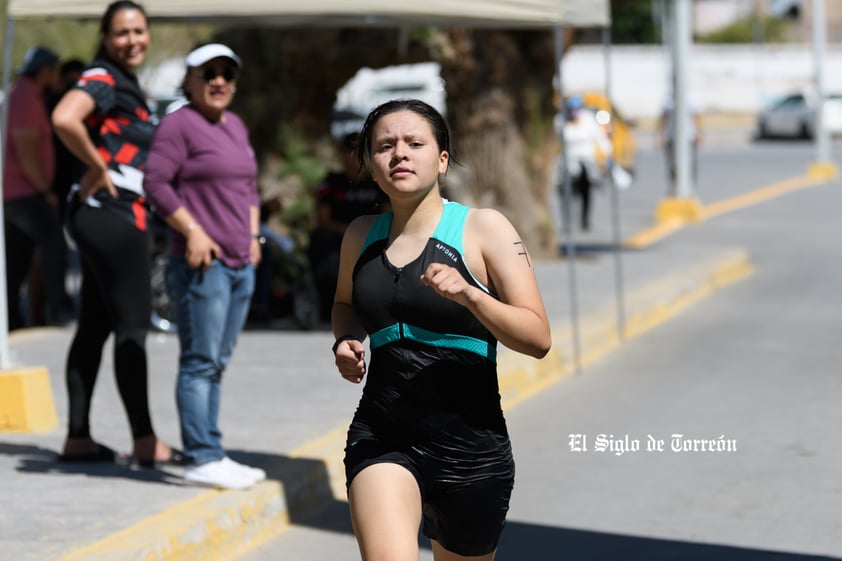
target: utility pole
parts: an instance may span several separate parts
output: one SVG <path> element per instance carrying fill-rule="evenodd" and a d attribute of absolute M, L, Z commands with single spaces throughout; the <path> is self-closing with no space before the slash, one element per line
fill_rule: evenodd
<path fill-rule="evenodd" d="M 815 160 L 808 168 L 808 175 L 824 178 L 836 177 L 838 171 L 831 158 L 829 134 L 824 122 L 824 108 L 826 97 L 824 62 L 827 43 L 826 35 L 825 4 L 824 0 L 812 0 L 812 19 L 815 83 L 815 96 L 816 100 L 814 120 Z"/>
<path fill-rule="evenodd" d="M 10 369 L 12 365 L 9 348 L 9 330 L 7 310 L 8 305 L 7 292 L 6 248 L 4 212 L 4 202 L 0 196 L 0 370 Z M 8 102 L 2 104 L 0 111 L 0 191 L 4 189 L 3 180 L 5 163 L 8 115 Z M 9 84 L 10 75 L 13 29 L 13 20 L 9 18 L 6 25 L 5 46 L 3 57 L 3 84 Z M 8 96 L 8 86 L 3 95 Z"/>
<path fill-rule="evenodd" d="M 701 206 L 696 197 L 695 177 L 692 171 L 693 141 L 689 133 L 691 129 L 688 94 L 690 51 L 692 32 L 692 0 L 675 0 L 665 5 L 669 13 L 668 19 L 671 23 L 670 43 L 671 49 L 671 93 L 672 97 L 671 132 L 672 143 L 670 156 L 675 164 L 675 177 L 667 197 L 660 202 L 656 210 L 656 218 L 658 222 L 693 222 L 701 220 Z"/>
<path fill-rule="evenodd" d="M 673 6 L 674 51 L 673 64 L 674 89 L 673 122 L 675 126 L 673 137 L 673 146 L 676 165 L 676 179 L 674 196 L 680 199 L 688 199 L 693 196 L 694 192 L 693 178 L 690 172 L 690 150 L 688 88 L 688 73 L 691 30 L 691 0 L 676 0 Z"/>

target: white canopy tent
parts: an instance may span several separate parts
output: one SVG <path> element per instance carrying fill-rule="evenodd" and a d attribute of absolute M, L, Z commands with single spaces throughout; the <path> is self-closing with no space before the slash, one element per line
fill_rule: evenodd
<path fill-rule="evenodd" d="M 512 29 L 560 29 L 564 26 L 579 27 L 608 27 L 610 20 L 610 0 L 425 0 L 417 4 L 387 0 L 309 0 L 305 2 L 293 0 L 140 0 L 151 19 L 192 22 L 223 21 L 226 25 L 307 26 L 330 27 L 351 26 L 399 27 L 417 25 L 455 26 Z M 9 84 L 11 61 L 11 48 L 15 22 L 20 20 L 60 18 L 79 19 L 98 19 L 111 0 L 9 0 L 3 75 L 3 92 Z M 11 367 L 8 344 L 5 256 L 5 241 L 2 212 L 0 212 L 0 336 L 0 369 Z M 6 104 L 4 104 L 0 145 L 0 185 L 2 181 L 3 160 L 5 156 Z M 556 65 L 560 76 L 560 58 Z"/>
<path fill-rule="evenodd" d="M 294 0 L 177 0 L 147 0 L 142 3 L 150 17 L 158 19 L 223 20 L 227 22 L 252 20 L 263 25 L 305 25 L 332 26 L 356 24 L 400 25 L 421 24 L 536 28 L 541 27 L 549 28 L 560 24 L 582 27 L 602 27 L 609 23 L 608 0 L 426 0 L 417 4 L 397 2 L 390 0 L 312 0 L 305 2 Z M 99 18 L 108 2 L 100 0 L 9 0 L 8 13 L 10 19 L 44 17 Z"/>

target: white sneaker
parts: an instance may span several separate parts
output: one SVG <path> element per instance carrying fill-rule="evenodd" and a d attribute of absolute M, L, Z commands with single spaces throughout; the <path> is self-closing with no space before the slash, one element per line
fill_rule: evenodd
<path fill-rule="evenodd" d="M 233 470 L 238 471 L 247 475 L 252 478 L 255 483 L 266 479 L 266 472 L 262 469 L 245 465 L 235 461 L 226 456 L 221 460 Z"/>
<path fill-rule="evenodd" d="M 184 474 L 185 481 L 192 484 L 227 489 L 244 489 L 250 486 L 256 482 L 255 478 L 240 470 L 232 468 L 224 459 L 199 465 L 192 465 L 185 467 Z"/>

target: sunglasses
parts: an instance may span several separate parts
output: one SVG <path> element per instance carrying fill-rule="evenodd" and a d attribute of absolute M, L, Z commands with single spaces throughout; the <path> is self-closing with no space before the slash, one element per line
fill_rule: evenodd
<path fill-rule="evenodd" d="M 236 79 L 237 75 L 237 70 L 232 67 L 226 67 L 222 69 L 210 67 L 206 67 L 203 71 L 201 75 L 204 81 L 209 82 L 213 81 L 216 77 L 221 76 L 225 81 L 230 83 Z"/>

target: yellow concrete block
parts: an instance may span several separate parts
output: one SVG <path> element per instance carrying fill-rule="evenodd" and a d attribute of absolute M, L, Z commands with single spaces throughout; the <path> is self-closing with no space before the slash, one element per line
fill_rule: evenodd
<path fill-rule="evenodd" d="M 16 368 L 0 371 L 0 432 L 27 432 L 46 431 L 56 428 L 58 424 L 47 368 L 42 367 Z"/>
<path fill-rule="evenodd" d="M 836 178 L 838 175 L 838 168 L 834 162 L 826 162 L 817 161 L 809 163 L 807 173 L 810 178 L 820 180 L 828 180 Z"/>
<path fill-rule="evenodd" d="M 700 222 L 703 218 L 703 209 L 700 201 L 694 198 L 679 198 L 669 197 L 662 200 L 658 205 L 655 212 L 657 223 L 663 223 L 676 221 L 687 222 Z"/>

